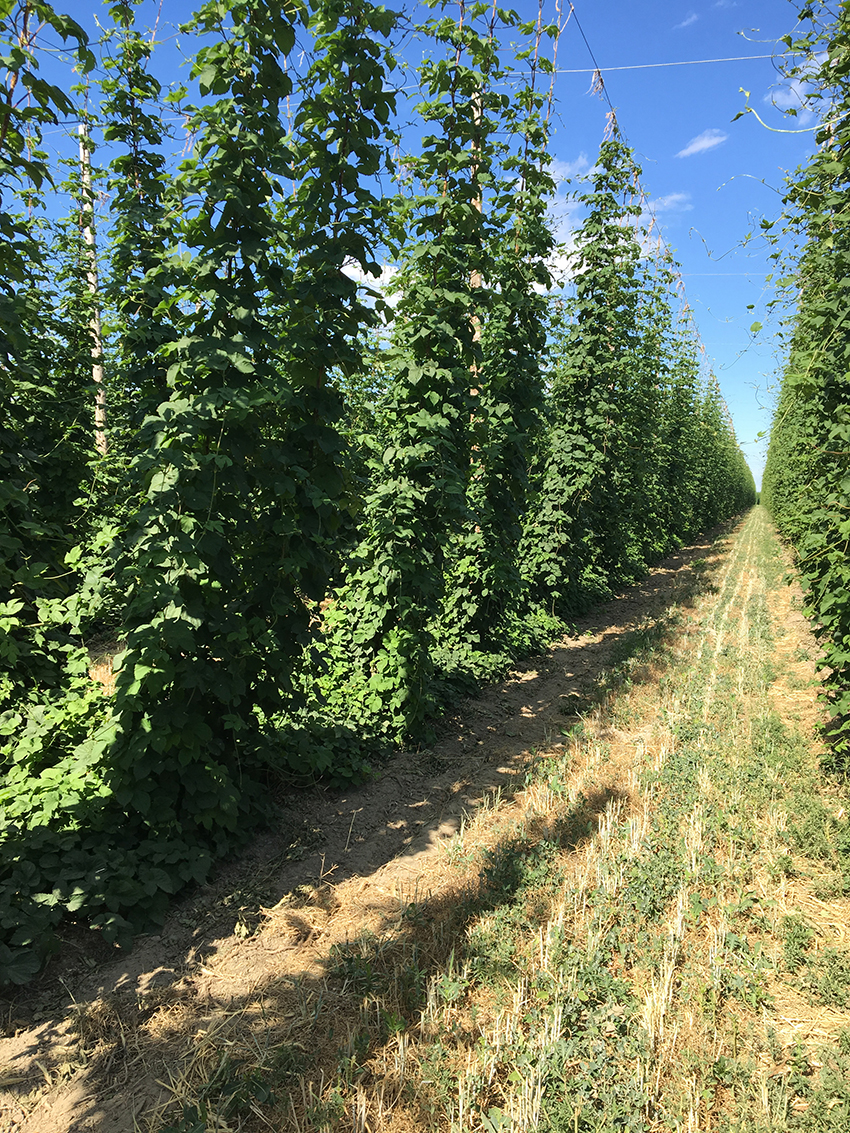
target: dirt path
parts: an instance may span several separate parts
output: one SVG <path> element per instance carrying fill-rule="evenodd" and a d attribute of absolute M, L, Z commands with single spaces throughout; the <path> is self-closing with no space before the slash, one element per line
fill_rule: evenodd
<path fill-rule="evenodd" d="M 356 792 L 302 794 L 288 803 L 280 832 L 262 838 L 215 882 L 177 904 L 161 937 L 143 938 L 127 956 L 93 950 L 90 935 L 70 933 L 64 952 L 38 984 L 7 1005 L 6 1038 L 0 1040 L 0 1129 L 5 1133 L 116 1132 L 157 1127 L 156 1114 L 170 1103 L 186 1118 L 180 1129 L 422 1128 L 421 1095 L 413 1106 L 386 1092 L 388 1081 L 406 1081 L 405 1059 L 428 1028 L 411 1022 L 427 989 L 451 979 L 456 947 L 473 928 L 482 861 L 497 857 L 520 828 L 528 845 L 549 838 L 557 826 L 566 877 L 585 906 L 592 887 L 614 899 L 646 853 L 659 812 L 694 874 L 711 841 L 706 814 L 721 785 L 710 778 L 707 735 L 722 732 L 728 745 L 730 704 L 733 733 L 750 744 L 760 696 L 782 719 L 808 733 L 816 716 L 811 642 L 765 547 L 759 512 L 733 540 L 708 541 L 669 559 L 645 582 L 578 622 L 575 634 L 460 709 L 429 750 L 404 753 Z M 659 914 L 659 928 L 637 961 L 627 948 L 620 968 L 643 998 L 641 1032 L 650 1036 L 643 1074 L 658 1077 L 650 1092 L 660 1108 L 681 1035 L 700 1029 L 694 1021 L 677 1023 L 672 1044 L 673 989 L 691 945 L 697 971 L 716 962 L 731 934 L 730 918 L 706 919 L 698 943 L 683 922 L 673 935 L 664 916 L 708 887 L 707 881 L 678 887 Z M 848 923 L 844 899 L 824 900 L 825 891 L 787 872 L 776 883 L 786 919 L 819 909 L 817 924 Z M 701 771 L 677 786 L 663 781 L 679 729 L 698 728 Z M 494 1095 L 495 1069 L 485 1093 L 512 1114 L 508 1128 L 533 1128 L 544 1103 L 542 1067 L 538 1075 L 540 1096 L 514 1111 L 510 1087 Z M 778 1044 L 812 1023 L 804 996 L 785 980 L 782 993 L 804 1023 L 789 1022 Z M 333 1077 L 346 1060 L 365 1068 L 381 1047 L 380 1097 L 369 1087 L 369 1074 Z M 456 1128 L 479 1128 L 472 1061 L 457 1103 L 472 1107 Z M 789 822 L 774 800 L 766 812 L 775 857 L 788 854 L 781 837 Z M 681 1128 L 712 1128 L 677 1085 Z M 678 790 L 691 806 L 685 816 L 663 801 Z M 775 679 L 753 683 L 755 669 L 772 664 Z M 469 1002 L 468 1011 L 486 1019 L 491 1005 Z M 773 884 L 769 868 L 758 883 L 767 894 Z M 726 1026 L 712 1022 L 721 1049 Z M 466 992 L 449 1001 L 458 1011 Z M 376 1019 L 362 1019 L 365 1002 Z"/>

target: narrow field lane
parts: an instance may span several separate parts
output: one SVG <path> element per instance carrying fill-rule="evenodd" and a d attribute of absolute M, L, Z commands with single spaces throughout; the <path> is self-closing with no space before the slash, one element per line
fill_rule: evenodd
<path fill-rule="evenodd" d="M 665 568 L 621 603 L 619 623 L 596 610 L 568 638 L 449 722 L 429 753 L 409 753 L 364 793 L 319 800 L 309 820 L 337 822 L 318 869 L 310 858 L 276 866 L 283 895 L 268 903 L 257 928 L 172 960 L 161 982 L 130 955 L 120 976 L 45 1022 L 4 1040 L 3 1130 L 33 1133 L 80 1131 L 355 1133 L 546 1131 L 553 1133 L 752 1133 L 850 1129 L 850 839 L 846 790 L 820 772 L 815 649 L 768 518 L 756 507 L 735 529 Z M 310 865 L 313 881 L 294 885 L 294 870 Z M 155 955 L 153 942 L 142 942 L 140 957 Z"/>
<path fill-rule="evenodd" d="M 323 1099 L 360 1115 L 356 1128 L 611 1130 L 763 1131 L 850 1129 L 850 951 L 848 945 L 850 859 L 844 794 L 819 772 L 814 645 L 785 580 L 785 563 L 764 512 L 756 508 L 727 542 L 699 600 L 668 617 L 603 681 L 607 691 L 599 707 L 573 728 L 567 749 L 540 752 L 524 791 L 474 822 L 449 850 L 449 861 L 466 874 L 459 905 L 423 902 L 422 912 L 450 938 L 449 958 L 427 981 L 427 1004 L 413 1027 L 402 1028 L 403 1004 L 373 993 L 353 1033 L 375 1037 L 368 1011 L 390 1011 L 400 1030 L 330 1090 Z M 341 951 L 341 971 L 379 970 L 383 939 Z"/>

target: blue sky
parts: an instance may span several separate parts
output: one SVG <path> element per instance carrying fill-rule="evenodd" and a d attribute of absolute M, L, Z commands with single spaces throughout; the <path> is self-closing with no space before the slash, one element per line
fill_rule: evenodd
<path fill-rule="evenodd" d="M 682 266 L 687 296 L 734 421 L 736 433 L 758 480 L 763 466 L 765 442 L 756 443 L 756 434 L 769 428 L 777 363 L 776 320 L 765 309 L 774 292 L 764 281 L 771 268 L 768 248 L 759 234 L 759 221 L 780 213 L 783 180 L 813 150 L 813 132 L 780 133 L 761 125 L 753 114 L 731 121 L 747 104 L 741 88 L 750 92 L 750 104 L 774 130 L 799 130 L 814 123 L 810 116 L 786 117 L 776 105 L 799 104 L 771 59 L 605 71 L 610 67 L 771 54 L 785 49 L 778 40 L 796 27 L 796 6 L 783 0 L 711 0 L 697 5 L 670 0 L 647 0 L 639 5 L 618 0 L 575 0 L 575 9 L 588 42 L 603 72 L 607 94 L 617 111 L 618 122 L 643 167 L 643 185 L 656 202 L 658 224 Z M 553 156 L 568 169 L 593 160 L 609 106 L 588 91 L 591 75 L 558 75 L 560 119 L 552 145 Z M 572 20 L 561 37 L 558 68 L 593 66 L 578 28 Z M 748 330 L 758 320 L 765 328 L 754 338 Z"/>
<path fill-rule="evenodd" d="M 671 0 L 574 0 L 575 16 L 568 21 L 558 48 L 557 109 L 552 147 L 556 174 L 581 173 L 591 166 L 603 134 L 609 103 L 590 90 L 593 66 L 589 48 L 603 72 L 607 96 L 616 109 L 619 126 L 643 167 L 643 185 L 654 203 L 658 224 L 682 267 L 688 300 L 731 412 L 739 439 L 758 480 L 763 466 L 765 442 L 756 442 L 756 434 L 769 428 L 777 361 L 776 318 L 765 311 L 773 292 L 764 280 L 771 268 L 768 248 L 759 234 L 759 220 L 779 214 L 783 179 L 810 153 L 814 143 L 810 117 L 785 118 L 778 106 L 794 104 L 796 96 L 782 81 L 772 58 L 738 59 L 744 56 L 769 56 L 784 49 L 779 39 L 796 27 L 796 5 L 785 0 L 705 0 L 694 4 Z M 179 66 L 192 46 L 175 27 L 195 6 L 182 0 L 164 0 L 159 17 L 158 75 L 165 81 L 186 81 L 189 69 Z M 96 17 L 108 23 L 104 7 L 87 0 L 56 3 L 97 36 Z M 139 23 L 149 23 L 159 7 L 157 0 L 145 0 Z M 750 113 L 733 123 L 732 118 L 747 105 L 742 87 L 767 126 Z M 517 9 L 529 19 L 536 14 L 537 4 L 522 0 Z M 689 61 L 731 58 L 739 61 L 701 64 Z M 758 320 L 765 328 L 754 337 L 748 330 Z M 409 44 L 409 60 L 415 62 L 416 44 Z"/>

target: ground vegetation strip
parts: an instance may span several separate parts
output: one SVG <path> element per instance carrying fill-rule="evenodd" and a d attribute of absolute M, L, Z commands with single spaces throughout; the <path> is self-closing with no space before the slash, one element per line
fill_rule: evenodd
<path fill-rule="evenodd" d="M 157 30 L 138 27 L 135 3 L 115 0 L 98 42 L 43 0 L 15 0 L 0 7 L 3 90 L 0 94 L 0 388 L 4 409 L 0 473 L 0 982 L 25 985 L 76 927 L 88 924 L 108 946 L 163 923 L 169 901 L 273 817 L 283 784 L 350 783 L 369 775 L 387 751 L 423 737 L 445 707 L 563 633 L 568 618 L 645 574 L 650 563 L 753 502 L 754 486 L 679 292 L 675 264 L 653 248 L 643 218 L 640 173 L 612 118 L 589 181 L 577 188 L 573 286 L 554 289 L 548 142 L 560 5 L 525 23 L 512 11 L 467 4 L 422 16 L 423 63 L 396 81 L 409 21 L 366 0 L 210 0 L 183 29 L 194 54 L 185 90 L 157 78 Z M 70 121 L 79 157 L 52 164 L 45 131 Z M 63 87 L 57 39 L 76 68 Z"/>
<path fill-rule="evenodd" d="M 736 526 L 667 567 L 660 585 L 588 615 L 583 632 L 465 709 L 454 731 L 424 754 L 437 780 L 450 763 L 464 767 L 465 810 L 434 815 L 432 837 L 339 879 L 367 793 L 340 817 L 339 844 L 304 883 L 264 910 L 260 923 L 196 956 L 183 971 L 158 941 L 146 975 L 129 960 L 107 966 L 97 996 L 81 980 L 62 1010 L 2 1041 L 5 1128 L 42 1133 L 79 1129 L 187 1133 L 191 1130 L 372 1131 L 664 1131 L 784 1133 L 845 1130 L 850 1122 L 850 837 L 846 786 L 820 767 L 817 647 L 802 613 L 801 591 L 787 584 L 787 561 L 764 510 L 758 507 Z M 487 730 L 497 708 L 506 702 L 514 708 L 501 735 Z M 363 823 L 363 846 L 385 836 Z M 25 996 L 9 1011 L 22 1019 Z"/>

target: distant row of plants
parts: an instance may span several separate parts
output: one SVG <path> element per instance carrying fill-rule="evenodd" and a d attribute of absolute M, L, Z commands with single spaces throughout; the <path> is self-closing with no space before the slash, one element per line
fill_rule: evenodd
<path fill-rule="evenodd" d="M 0 98 L 0 322 L 3 334 L 0 511 L 0 731 L 6 776 L 0 797 L 0 978 L 23 983 L 40 967 L 64 915 L 82 917 L 119 942 L 163 915 L 169 895 L 246 837 L 267 813 L 271 782 L 362 777 L 375 753 L 417 733 L 446 700 L 550 641 L 571 613 L 641 575 L 662 554 L 753 502 L 753 483 L 678 293 L 675 264 L 649 252 L 637 166 L 614 128 L 580 194 L 568 289 L 552 290 L 548 124 L 556 27 L 476 4 L 425 20 L 419 30 L 430 51 L 418 70 L 418 127 L 402 132 L 401 18 L 365 0 L 209 1 L 184 29 L 198 46 L 188 91 L 165 91 L 154 74 L 155 37 L 137 28 L 133 3 L 117 2 L 96 53 L 77 24 L 38 0 L 0 6 L 6 86 Z M 42 77 L 38 26 L 62 38 L 86 81 L 70 93 Z M 53 169 L 41 144 L 44 130 L 59 119 L 81 122 L 81 163 Z M 88 675 L 92 639 L 122 646 L 112 695 Z M 184 116 L 189 156 L 173 165 L 168 121 Z M 392 266 L 394 295 L 365 283 Z M 101 135 L 110 161 L 100 170 L 91 156 Z"/>
<path fill-rule="evenodd" d="M 820 113 L 816 152 L 789 181 L 785 197 L 784 238 L 790 238 L 791 251 L 785 253 L 785 292 L 792 305 L 789 351 L 774 418 L 761 500 L 771 511 L 783 536 L 791 542 L 806 595 L 806 608 L 823 648 L 821 665 L 831 718 L 828 731 L 835 769 L 846 773 L 850 756 L 850 502 L 850 154 L 850 90 L 845 59 L 850 43 L 850 7 L 844 2 L 837 7 L 809 4 L 801 14 L 809 29 L 797 40 L 786 41 L 803 62 L 792 74 L 804 80 L 809 105 Z"/>

